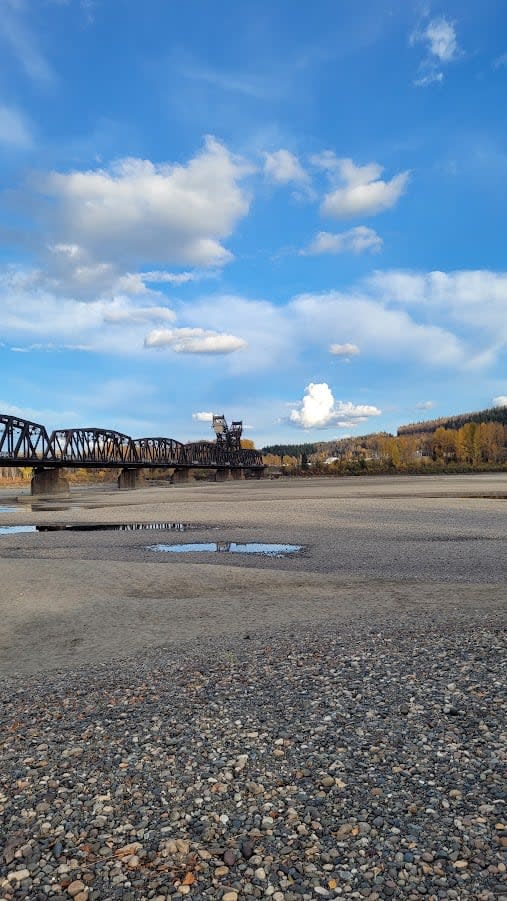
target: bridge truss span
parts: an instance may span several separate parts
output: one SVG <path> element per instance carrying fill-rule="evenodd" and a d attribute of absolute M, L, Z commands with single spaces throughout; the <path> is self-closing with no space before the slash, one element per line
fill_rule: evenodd
<path fill-rule="evenodd" d="M 6 465 L 26 466 L 37 465 L 46 459 L 50 453 L 50 443 L 47 432 L 44 426 L 30 421 L 21 419 L 7 414 L 0 414 L 0 465 L 7 461 Z"/>
<path fill-rule="evenodd" d="M 44 470 L 71 468 L 120 468 L 124 470 L 171 467 L 182 470 L 205 468 L 238 471 L 244 469 L 258 470 L 258 475 L 264 467 L 261 453 L 253 449 L 240 448 L 241 423 L 233 422 L 233 429 L 228 429 L 224 416 L 215 418 L 219 421 L 214 426 L 218 438 L 215 442 L 203 441 L 184 444 L 172 438 L 154 437 L 135 439 L 117 431 L 100 428 L 72 428 L 53 431 L 49 436 L 44 426 L 6 414 L 0 414 L 0 466 L 29 466 Z"/>
<path fill-rule="evenodd" d="M 186 446 L 174 439 L 158 437 L 159 438 L 148 438 L 134 439 L 132 442 L 136 453 L 138 462 L 146 466 L 152 466 L 159 467 L 177 465 L 188 465 Z"/>
<path fill-rule="evenodd" d="M 50 437 L 51 462 L 55 462 L 69 466 L 90 467 L 114 467 L 139 464 L 135 445 L 130 436 L 111 430 L 95 428 L 85 428 L 81 429 L 67 429 L 54 431 Z"/>

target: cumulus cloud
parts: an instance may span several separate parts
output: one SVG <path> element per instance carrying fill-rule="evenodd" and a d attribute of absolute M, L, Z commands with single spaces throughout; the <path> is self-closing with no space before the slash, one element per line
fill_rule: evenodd
<path fill-rule="evenodd" d="M 493 405 L 496 407 L 502 407 L 507 406 L 507 395 L 500 395 L 494 398 L 493 399 Z"/>
<path fill-rule="evenodd" d="M 414 84 L 423 87 L 435 83 L 443 82 L 444 76 L 441 67 L 458 59 L 462 54 L 458 44 L 455 25 L 444 17 L 430 20 L 424 27 L 416 29 L 410 37 L 410 44 L 414 45 L 419 43 L 424 45 L 426 49 L 426 56 L 420 64 L 420 75 L 415 79 Z"/>
<path fill-rule="evenodd" d="M 334 234 L 323 231 L 318 233 L 306 250 L 301 251 L 301 255 L 317 255 L 329 253 L 334 254 L 346 252 L 361 253 L 365 251 L 376 252 L 381 250 L 383 243 L 382 239 L 375 230 L 364 226 L 358 226 L 345 232 Z"/>
<path fill-rule="evenodd" d="M 26 119 L 18 110 L 4 105 L 0 105 L 0 145 L 4 145 L 12 148 L 23 149 L 29 148 L 32 144 L 32 136 L 30 127 Z"/>
<path fill-rule="evenodd" d="M 202 328 L 190 328 L 186 327 L 171 329 L 155 329 L 146 336 L 144 344 L 146 348 L 161 348 L 168 347 L 176 353 L 191 354 L 229 354 L 247 347 L 247 342 L 243 339 L 233 335 L 206 330 Z"/>
<path fill-rule="evenodd" d="M 334 343 L 336 344 L 331 344 L 329 350 L 331 354 L 337 356 L 347 358 L 358 355 L 360 352 L 360 348 L 356 344 L 350 343 L 346 343 L 342 344 Z"/>
<path fill-rule="evenodd" d="M 380 179 L 384 168 L 375 162 L 362 166 L 356 166 L 351 159 L 336 159 L 332 169 L 332 154 L 326 156 L 326 169 L 335 173 L 341 183 L 339 187 L 331 191 L 324 197 L 321 207 L 322 214 L 340 218 L 348 218 L 363 215 L 374 215 L 393 207 L 406 190 L 410 173 L 406 171 L 398 174 L 388 181 Z"/>
<path fill-rule="evenodd" d="M 332 391 L 327 383 L 311 383 L 306 387 L 304 397 L 290 413 L 289 420 L 292 423 L 305 429 L 316 428 L 341 427 L 346 428 L 367 421 L 368 417 L 380 415 L 381 411 L 377 407 L 369 405 L 356 405 L 350 402 L 335 401 Z"/>
<path fill-rule="evenodd" d="M 140 268 L 155 263 L 160 268 L 139 274 L 138 284 L 157 282 L 180 284 L 194 277 L 188 273 L 163 272 L 165 266 L 221 267 L 232 259 L 232 254 L 222 242 L 231 235 L 240 219 L 248 213 L 250 200 L 242 182 L 253 168 L 212 137 L 208 137 L 201 152 L 184 164 L 160 163 L 134 158 L 121 159 L 106 168 L 84 171 L 46 173 L 33 178 L 30 187 L 33 193 L 30 202 L 35 206 L 44 236 L 50 236 L 41 252 L 47 288 L 94 298 L 100 293 L 113 290 L 118 280 L 130 273 L 133 265 Z"/>
<path fill-rule="evenodd" d="M 192 414 L 192 419 L 196 421 L 203 422 L 213 422 L 213 413 L 204 411 L 202 412 L 196 412 Z"/>
<path fill-rule="evenodd" d="M 274 152 L 264 154 L 265 161 L 264 166 L 264 172 L 266 177 L 278 184 L 287 184 L 291 182 L 302 183 L 308 181 L 308 175 L 295 155 L 286 149 L 281 149 Z"/>

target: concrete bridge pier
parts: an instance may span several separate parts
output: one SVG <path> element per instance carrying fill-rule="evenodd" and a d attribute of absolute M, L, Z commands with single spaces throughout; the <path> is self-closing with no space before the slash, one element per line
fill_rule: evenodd
<path fill-rule="evenodd" d="M 31 495 L 67 495 L 69 492 L 69 483 L 62 475 L 62 470 L 58 467 L 41 467 L 34 467 L 31 483 Z"/>
<path fill-rule="evenodd" d="M 233 480 L 245 480 L 245 473 L 243 467 L 231 467 L 230 474 L 230 478 Z"/>
<path fill-rule="evenodd" d="M 118 480 L 118 486 L 119 490 L 132 490 L 140 486 L 144 481 L 144 473 L 142 469 L 125 467 L 121 471 Z"/>
<path fill-rule="evenodd" d="M 175 469 L 171 480 L 172 484 L 187 484 L 193 480 L 193 472 L 188 468 L 179 468 Z"/>
<path fill-rule="evenodd" d="M 222 482 L 231 480 L 232 476 L 230 467 L 220 467 L 216 469 L 215 476 L 215 482 Z"/>

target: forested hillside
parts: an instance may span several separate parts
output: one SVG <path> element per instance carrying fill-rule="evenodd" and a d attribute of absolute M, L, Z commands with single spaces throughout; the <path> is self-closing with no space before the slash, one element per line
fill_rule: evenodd
<path fill-rule="evenodd" d="M 429 434 L 434 432 L 439 428 L 452 429 L 457 430 L 469 423 L 473 423 L 477 424 L 494 422 L 507 425 L 507 406 L 496 407 L 476 412 L 459 414 L 457 415 L 413 423 L 399 427 L 397 432 L 398 436 L 403 435 L 412 435 Z"/>

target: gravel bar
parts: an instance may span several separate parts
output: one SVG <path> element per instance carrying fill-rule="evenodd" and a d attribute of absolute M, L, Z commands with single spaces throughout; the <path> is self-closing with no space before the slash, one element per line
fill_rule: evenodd
<path fill-rule="evenodd" d="M 505 641 L 502 617 L 475 613 L 427 616 L 420 614 L 353 624 L 264 631 L 242 637 L 187 643 L 174 650 L 160 649 L 131 659 L 2 682 L 0 805 L 0 900 L 61 898 L 81 901 L 195 899 L 298 901 L 317 898 L 490 899 L 507 901 L 506 860 L 507 847 Z"/>

